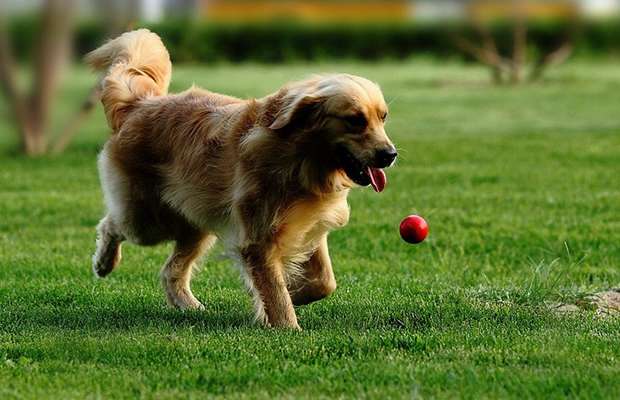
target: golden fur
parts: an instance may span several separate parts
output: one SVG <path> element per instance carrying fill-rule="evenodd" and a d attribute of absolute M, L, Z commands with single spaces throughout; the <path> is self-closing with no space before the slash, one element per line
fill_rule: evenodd
<path fill-rule="evenodd" d="M 344 168 L 336 150 L 346 149 L 350 169 L 362 169 L 373 162 L 377 149 L 393 147 L 383 128 L 387 107 L 378 86 L 363 78 L 344 74 L 314 77 L 287 85 L 275 93 L 259 99 L 243 100 L 194 88 L 173 96 L 167 94 L 171 70 L 168 54 L 158 36 L 146 30 L 124 33 L 87 56 L 87 62 L 98 69 L 108 69 L 102 85 L 102 102 L 113 133 L 100 155 L 99 168 L 108 212 L 98 226 L 98 245 L 93 260 L 94 271 L 99 277 L 109 274 L 119 263 L 121 241 L 128 240 L 139 245 L 153 245 L 166 241 L 176 241 L 175 249 L 161 271 L 162 281 L 170 305 L 182 308 L 203 307 L 189 289 L 193 263 L 221 237 L 239 258 L 246 282 L 254 297 L 258 319 L 270 326 L 299 328 L 293 305 L 309 303 L 329 295 L 337 288 L 326 243 L 328 232 L 347 223 L 350 212 L 346 200 L 350 188 L 356 185 Z M 366 186 L 367 176 L 358 178 Z"/>

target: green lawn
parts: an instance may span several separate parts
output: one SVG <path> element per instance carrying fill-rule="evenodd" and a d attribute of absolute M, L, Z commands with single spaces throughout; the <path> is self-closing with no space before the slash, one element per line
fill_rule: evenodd
<path fill-rule="evenodd" d="M 348 71 L 379 81 L 392 108 L 388 130 L 400 149 L 401 158 L 390 172 L 387 191 L 379 195 L 368 189 L 354 191 L 350 198 L 352 214 L 349 226 L 329 236 L 339 290 L 325 301 L 297 309 L 303 332 L 276 331 L 253 326 L 251 303 L 230 263 L 214 255 L 194 281 L 194 292 L 207 308 L 202 312 L 182 312 L 166 308 L 157 273 L 170 247 L 143 248 L 126 245 L 122 266 L 106 280 L 95 280 L 90 271 L 96 224 L 104 211 L 94 162 L 107 133 L 100 109 L 64 156 L 29 160 L 17 155 L 5 105 L 0 103 L 0 398 L 201 398 L 208 395 L 236 398 L 302 397 L 437 398 L 620 398 L 620 317 L 600 318 L 592 311 L 560 316 L 546 307 L 547 302 L 573 301 L 591 293 L 620 285 L 620 64 L 572 64 L 553 71 L 545 83 L 515 88 L 487 86 L 485 69 L 419 61 L 405 64 L 177 67 L 173 75 L 173 90 L 181 90 L 192 83 L 239 96 L 261 96 L 288 81 L 319 71 Z M 426 243 L 412 247 L 399 239 L 398 224 L 403 216 L 416 212 L 426 217 L 432 231 Z M 65 93 L 58 98 L 59 122 L 88 89 L 95 77 L 79 68 L 70 75 Z"/>

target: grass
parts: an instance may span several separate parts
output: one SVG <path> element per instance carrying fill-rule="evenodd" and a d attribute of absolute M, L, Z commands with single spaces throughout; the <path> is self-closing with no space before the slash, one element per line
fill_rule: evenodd
<path fill-rule="evenodd" d="M 31 160 L 15 154 L 6 107 L 0 103 L 0 398 L 201 398 L 207 395 L 235 398 L 303 397 L 436 398 L 620 398 L 620 318 L 598 318 L 592 310 L 572 315 L 556 315 L 545 307 L 546 302 L 575 298 L 620 284 L 620 118 L 620 78 L 617 64 L 572 64 L 553 71 L 545 83 L 514 88 L 487 86 L 485 71 L 475 67 L 419 61 L 405 64 L 177 67 L 174 72 L 173 90 L 195 84 L 240 96 L 260 96 L 289 80 L 320 71 L 350 71 L 380 82 L 392 107 L 388 130 L 402 152 L 397 166 L 390 171 L 387 191 L 380 195 L 361 189 L 351 194 L 352 219 L 347 227 L 330 235 L 331 252 L 340 289 L 329 299 L 298 309 L 302 333 L 264 329 L 253 325 L 250 301 L 229 263 L 216 257 L 208 260 L 193 284 L 195 294 L 206 306 L 205 312 L 182 312 L 166 308 L 157 273 L 170 248 L 126 246 L 121 268 L 106 280 L 94 280 L 89 263 L 94 244 L 94 227 L 103 211 L 95 164 L 96 155 L 107 135 L 100 109 L 64 156 Z M 397 229 L 401 217 L 414 212 L 426 217 L 432 230 L 426 243 L 411 247 L 400 240 Z M 57 119 L 71 110 L 95 79 L 83 69 L 75 69 L 59 101 Z"/>

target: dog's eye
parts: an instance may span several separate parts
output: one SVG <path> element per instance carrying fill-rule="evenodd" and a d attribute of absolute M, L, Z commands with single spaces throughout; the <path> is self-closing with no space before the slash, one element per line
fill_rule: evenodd
<path fill-rule="evenodd" d="M 345 122 L 352 128 L 359 130 L 366 128 L 366 127 L 368 123 L 365 116 L 362 114 L 353 114 L 355 115 L 351 115 L 342 117 Z"/>
<path fill-rule="evenodd" d="M 383 122 L 385 122 L 388 116 L 388 113 L 387 112 L 383 112 L 380 117 Z"/>

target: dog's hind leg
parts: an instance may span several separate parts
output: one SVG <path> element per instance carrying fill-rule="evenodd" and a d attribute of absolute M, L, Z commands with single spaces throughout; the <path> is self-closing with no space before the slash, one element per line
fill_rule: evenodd
<path fill-rule="evenodd" d="M 93 272 L 99 277 L 104 277 L 114 270 L 121 260 L 121 243 L 125 238 L 119 231 L 117 226 L 108 213 L 100 222 L 97 227 L 97 237 L 96 250 L 93 256 Z"/>
<path fill-rule="evenodd" d="M 177 240 L 173 252 L 166 262 L 161 272 L 161 280 L 164 287 L 169 305 L 182 309 L 201 309 L 205 307 L 195 298 L 191 291 L 190 284 L 195 261 L 215 244 L 216 236 L 209 233 L 194 233 L 186 237 Z"/>

